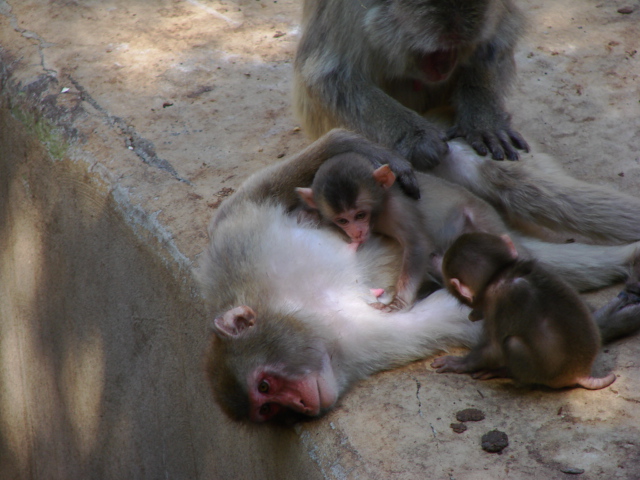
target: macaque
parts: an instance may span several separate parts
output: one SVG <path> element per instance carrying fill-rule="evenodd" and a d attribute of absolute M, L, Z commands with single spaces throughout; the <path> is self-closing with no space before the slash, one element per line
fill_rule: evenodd
<path fill-rule="evenodd" d="M 424 218 L 418 205 L 418 200 L 407 197 L 395 182 L 396 176 L 387 164 L 374 169 L 370 161 L 361 155 L 349 153 L 333 157 L 321 166 L 315 176 L 311 188 L 300 187 L 296 189 L 301 198 L 310 208 L 317 209 L 323 218 L 339 227 L 349 236 L 352 245 L 359 246 L 368 240 L 371 233 L 379 233 L 395 239 L 402 247 L 402 260 L 395 288 L 395 297 L 389 305 L 379 302 L 371 305 L 388 310 L 397 310 L 412 306 L 420 290 L 430 284 L 432 291 L 436 289 L 439 269 L 431 267 L 430 256 L 435 248 L 428 234 Z"/>
<path fill-rule="evenodd" d="M 630 242 L 640 240 L 640 226 L 637 209 L 628 207 L 638 200 L 628 196 L 611 196 L 608 189 L 582 183 L 567 176 L 543 156 L 536 154 L 528 162 L 484 162 L 482 156 L 489 152 L 495 158 L 518 158 L 518 149 L 526 151 L 528 147 L 522 136 L 511 128 L 509 116 L 504 109 L 504 98 L 514 77 L 514 49 L 524 27 L 523 16 L 512 0 L 305 0 L 303 5 L 302 32 L 294 64 L 294 103 L 307 135 L 314 139 L 336 127 L 347 128 L 398 153 L 417 168 L 460 185 L 489 203 L 507 218 L 510 227 L 517 223 L 548 227 L 555 231 L 579 232 L 592 239 Z M 442 123 L 442 112 L 454 111 L 452 123 Z M 590 208 L 595 202 L 599 205 L 596 212 Z M 569 196 L 564 194 L 567 187 L 573 193 Z"/>
<path fill-rule="evenodd" d="M 469 233 L 459 237 L 444 256 L 442 268 L 445 285 L 456 298 L 473 309 L 471 320 L 485 319 L 482 340 L 465 356 L 443 356 L 434 360 L 432 366 L 439 372 L 472 373 L 473 378 L 484 379 L 499 377 L 511 377 L 520 384 L 544 385 L 555 388 L 580 386 L 589 389 L 601 389 L 614 382 L 616 376 L 612 373 L 602 378 L 591 377 L 591 369 L 601 344 L 600 334 L 590 311 L 571 287 L 534 260 L 522 260 L 510 238 L 484 233 Z"/>
<path fill-rule="evenodd" d="M 300 201 L 294 187 L 309 187 L 320 165 L 334 156 L 349 152 L 364 156 L 377 166 L 389 163 L 397 176 L 405 161 L 399 155 L 350 132 L 336 129 L 300 152 L 253 175 L 219 207 L 209 226 L 210 239 L 201 261 L 200 277 L 203 293 L 210 309 L 211 341 L 206 356 L 206 369 L 216 403 L 233 419 L 260 422 L 292 415 L 318 416 L 333 408 L 354 383 L 376 372 L 400 366 L 455 346 L 474 347 L 482 336 L 481 322 L 469 322 L 467 309 L 445 290 L 440 290 L 419 301 L 409 310 L 386 312 L 368 306 L 370 284 L 395 285 L 399 249 L 379 238 L 371 238 L 354 253 L 335 231 L 298 222 L 294 211 Z M 539 205 L 550 209 L 557 200 L 559 212 L 576 212 L 565 205 L 588 204 L 591 218 L 584 230 L 579 218 L 564 222 L 584 235 L 607 236 L 620 242 L 639 233 L 637 223 L 621 223 L 615 215 L 629 216 L 640 212 L 640 200 L 609 190 L 525 167 L 524 162 L 498 162 L 480 157 L 469 149 L 451 149 L 450 178 L 456 183 L 472 182 L 483 189 L 502 189 L 506 199 L 517 194 L 524 197 L 506 212 L 510 221 L 528 220 Z M 626 277 L 640 243 L 613 246 L 548 243 L 522 236 L 520 240 L 532 256 L 579 290 L 600 288 Z M 617 297 L 595 315 L 604 342 L 632 333 L 640 327 L 640 298 L 629 294 Z M 467 190 L 427 175 L 435 189 L 445 184 L 448 198 Z M 543 201 L 536 197 L 539 181 L 548 192 L 562 192 Z M 502 165 L 514 166 L 509 182 L 495 169 Z M 460 165 L 464 173 L 454 175 Z"/>
<path fill-rule="evenodd" d="M 511 229 L 491 205 L 464 188 L 432 175 L 420 172 L 415 173 L 416 184 L 422 193 L 419 199 L 407 198 L 394 183 L 395 174 L 388 166 L 377 166 L 362 155 L 346 153 L 328 159 L 318 170 L 310 188 L 296 188 L 307 209 L 316 209 L 322 218 L 344 230 L 356 246 L 366 242 L 371 232 L 380 233 L 396 240 L 402 247 L 402 259 L 395 287 L 384 291 L 385 296 L 370 304 L 386 311 L 411 307 L 416 299 L 433 291 L 435 286 L 441 285 L 440 265 L 442 256 L 460 234 L 477 231 L 496 234 L 509 233 L 523 258 L 536 258 L 542 250 L 559 274 L 571 278 L 570 282 L 576 289 L 585 290 L 591 288 L 593 280 L 605 272 L 597 272 L 585 266 L 573 275 L 563 271 L 566 262 L 558 261 L 557 255 L 567 255 L 566 250 L 555 245 L 526 237 Z M 585 244 L 575 244 L 571 252 L 574 262 L 581 262 L 583 257 L 605 254 L 605 250 Z M 395 292 L 395 297 L 388 292 Z"/>
<path fill-rule="evenodd" d="M 516 44 L 524 29 L 524 17 L 511 0 L 305 0 L 303 8 L 302 33 L 295 60 L 294 106 L 309 136 L 317 138 L 334 127 L 345 127 L 398 152 L 419 169 L 424 170 L 435 166 L 447 152 L 447 139 L 462 137 L 482 156 L 490 153 L 495 160 L 518 160 L 518 149 L 528 151 L 528 145 L 522 136 L 510 126 L 510 116 L 505 110 L 504 101 L 515 74 L 514 52 Z M 448 131 L 421 115 L 429 109 L 443 106 L 454 108 L 454 123 Z"/>

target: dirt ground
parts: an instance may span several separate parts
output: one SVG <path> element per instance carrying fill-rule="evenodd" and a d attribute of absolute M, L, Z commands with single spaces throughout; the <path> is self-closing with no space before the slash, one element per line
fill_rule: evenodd
<path fill-rule="evenodd" d="M 126 202 L 128 223 L 154 232 L 169 259 L 187 269 L 195 267 L 206 242 L 206 224 L 222 199 L 232 193 L 250 173 L 304 147 L 308 142 L 292 112 L 290 97 L 293 55 L 299 34 L 300 1 L 290 0 L 85 0 L 0 0 L 0 44 L 2 87 L 15 117 L 28 125 L 28 110 L 55 126 L 54 131 L 32 131 L 52 154 L 82 162 L 91 155 L 87 171 L 102 178 L 117 202 Z M 299 425 L 287 437 L 313 466 L 314 479 L 524 479 L 529 478 L 640 479 L 640 335 L 607 346 L 598 363 L 598 371 L 614 370 L 619 377 L 611 387 L 598 391 L 575 390 L 556 392 L 517 389 L 505 381 L 476 382 L 465 376 L 434 374 L 428 360 L 379 375 L 359 385 L 324 419 Z M 515 125 L 537 149 L 553 154 L 572 176 L 640 196 L 640 3 L 624 0 L 518 0 L 530 18 L 530 27 L 517 52 L 518 79 L 508 103 Z M 480 436 L 495 428 L 508 434 L 510 444 L 499 456 L 480 449 Z M 450 426 L 459 410 L 471 407 L 484 411 L 485 420 L 467 423 L 467 431 L 456 434 Z M 231 469 L 213 473 L 199 469 L 198 478 L 234 478 Z M 267 433 L 243 433 L 248 452 Z M 589 297 L 596 304 L 617 291 L 612 289 Z M 204 344 L 202 339 L 193 350 L 194 359 Z M 202 325 L 191 325 L 191 333 L 203 331 Z"/>

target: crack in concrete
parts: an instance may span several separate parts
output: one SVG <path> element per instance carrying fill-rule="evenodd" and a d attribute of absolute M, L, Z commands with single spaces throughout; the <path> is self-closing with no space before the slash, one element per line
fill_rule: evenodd
<path fill-rule="evenodd" d="M 48 42 L 35 32 L 22 28 L 18 25 L 18 21 L 16 15 L 12 13 L 12 8 L 11 4 L 4 0 L 0 0 L 0 14 L 8 18 L 13 29 L 24 37 L 36 40 L 38 43 L 38 53 L 40 57 L 40 64 L 44 71 L 57 77 L 57 72 L 54 70 L 47 67 L 45 60 L 44 49 L 56 45 L 53 43 Z"/>
<path fill-rule="evenodd" d="M 189 180 L 182 178 L 168 161 L 159 157 L 156 153 L 154 144 L 137 133 L 134 128 L 126 123 L 122 118 L 111 115 L 93 98 L 79 82 L 69 76 L 69 79 L 80 93 L 83 100 L 92 105 L 99 113 L 103 115 L 109 125 L 119 130 L 121 134 L 126 135 L 125 146 L 131 150 L 146 164 L 170 173 L 174 178 L 191 186 L 194 186 Z M 12 11 L 12 5 L 5 0 L 0 0 L 0 14 L 8 18 L 13 29 L 24 37 L 32 39 L 38 42 L 38 53 L 40 57 L 40 65 L 45 72 L 57 79 L 59 75 L 57 71 L 46 66 L 44 50 L 56 44 L 48 42 L 35 32 L 20 27 L 16 16 Z"/>
<path fill-rule="evenodd" d="M 640 404 L 640 400 L 623 396 L 621 396 L 619 397 L 628 402 Z"/>
<path fill-rule="evenodd" d="M 421 409 L 421 401 L 419 395 L 421 387 L 421 383 L 417 380 L 419 379 L 414 378 L 414 380 L 416 383 L 417 388 L 416 391 L 416 397 L 418 404 L 418 414 L 421 418 L 423 417 Z"/>
<path fill-rule="evenodd" d="M 126 136 L 125 144 L 127 148 L 131 150 L 145 163 L 170 173 L 174 178 L 191 186 L 194 185 L 187 179 L 182 178 L 168 161 L 157 156 L 153 142 L 144 138 L 137 133 L 134 127 L 128 125 L 124 119 L 120 117 L 112 115 L 94 99 L 80 83 L 69 75 L 69 80 L 80 93 L 83 101 L 88 103 L 103 116 L 106 121 L 110 126 L 119 130 L 121 134 Z"/>

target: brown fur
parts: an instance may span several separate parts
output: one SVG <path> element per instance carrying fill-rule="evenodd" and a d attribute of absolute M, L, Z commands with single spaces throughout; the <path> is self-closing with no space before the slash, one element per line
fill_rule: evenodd
<path fill-rule="evenodd" d="M 606 387 L 616 379 L 613 373 L 602 379 L 591 378 L 591 368 L 600 347 L 600 334 L 589 310 L 571 287 L 534 260 L 520 260 L 512 246 L 498 236 L 481 233 L 463 234 L 447 252 L 443 260 L 443 274 L 446 287 L 464 303 L 473 308 L 484 320 L 483 339 L 464 357 L 441 356 L 431 364 L 440 372 L 473 373 L 476 378 L 491 378 L 497 376 L 511 376 L 521 384 L 541 384 L 556 388 L 578 386 L 593 389 Z"/>

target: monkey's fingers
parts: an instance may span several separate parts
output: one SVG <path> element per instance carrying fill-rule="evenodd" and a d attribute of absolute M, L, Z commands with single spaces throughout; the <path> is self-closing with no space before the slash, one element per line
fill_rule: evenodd
<path fill-rule="evenodd" d="M 500 160 L 502 160 L 505 155 L 508 160 L 515 161 L 519 160 L 519 156 L 517 151 L 515 149 L 511 144 L 510 138 L 507 132 L 503 131 L 497 131 L 494 136 L 499 140 L 499 145 L 495 145 L 494 141 L 496 140 L 492 141 L 490 148 L 494 155 L 494 149 L 493 151 L 492 146 L 501 152 L 497 155 L 501 156 Z M 493 158 L 495 159 L 495 154 Z"/>
<path fill-rule="evenodd" d="M 510 129 L 506 129 L 506 132 L 512 144 L 517 148 L 526 152 L 530 151 L 529 145 L 519 132 Z"/>
<path fill-rule="evenodd" d="M 415 172 L 412 171 L 399 174 L 396 177 L 403 191 L 410 197 L 416 199 L 420 199 L 420 191 Z"/>
<path fill-rule="evenodd" d="M 390 313 L 395 312 L 405 309 L 407 305 L 403 302 L 396 302 L 395 300 L 390 303 L 386 304 L 379 302 L 373 303 L 375 304 L 370 304 L 371 306 L 386 313 Z"/>
<path fill-rule="evenodd" d="M 487 147 L 491 153 L 494 160 L 504 160 L 505 156 L 511 160 L 517 160 L 518 158 L 517 152 L 510 147 L 510 145 L 503 145 L 504 139 L 504 135 L 499 132 L 494 133 L 490 132 L 482 132 L 481 134 Z M 515 159 L 510 157 L 515 154 Z"/>
<path fill-rule="evenodd" d="M 387 313 L 395 311 L 390 305 L 391 304 L 387 304 L 380 302 L 373 302 L 368 305 L 376 309 Z"/>
<path fill-rule="evenodd" d="M 492 153 L 494 159 L 501 160 L 504 158 L 503 153 L 508 160 L 516 161 L 519 160 L 519 155 L 516 149 L 519 149 L 528 152 L 529 150 L 529 146 L 522 136 L 517 132 L 506 127 L 505 129 L 497 130 L 494 135 L 500 141 L 498 146 L 493 140 L 489 147 Z"/>
<path fill-rule="evenodd" d="M 399 296 L 395 296 L 391 303 L 390 302 L 387 306 L 387 310 L 388 312 L 397 311 L 403 310 L 408 308 L 409 304 L 410 303 L 405 300 Z"/>
<path fill-rule="evenodd" d="M 459 356 L 442 356 L 434 359 L 431 364 L 431 367 L 435 369 L 437 373 L 465 373 L 466 370 L 464 361 L 465 357 Z"/>
<path fill-rule="evenodd" d="M 494 131 L 482 130 L 474 130 L 468 131 L 456 126 L 449 130 L 449 138 L 462 137 L 470 144 L 479 155 L 485 156 L 490 152 L 494 160 L 504 160 L 505 158 L 514 161 L 519 159 L 519 155 L 516 149 L 529 151 L 529 146 L 522 136 L 517 132 L 510 129 L 502 129 Z"/>
<path fill-rule="evenodd" d="M 464 137 L 465 139 L 480 156 L 486 156 L 489 152 L 485 142 L 483 134 L 479 131 L 466 132 L 458 127 L 454 127 L 449 130 L 449 140 L 458 137 Z"/>
<path fill-rule="evenodd" d="M 404 192 L 410 197 L 416 199 L 420 199 L 420 194 L 419 185 L 412 164 L 402 156 L 395 152 L 388 152 L 387 163 L 396 176 L 396 180 L 400 185 Z M 378 166 L 382 166 L 379 163 Z"/>

